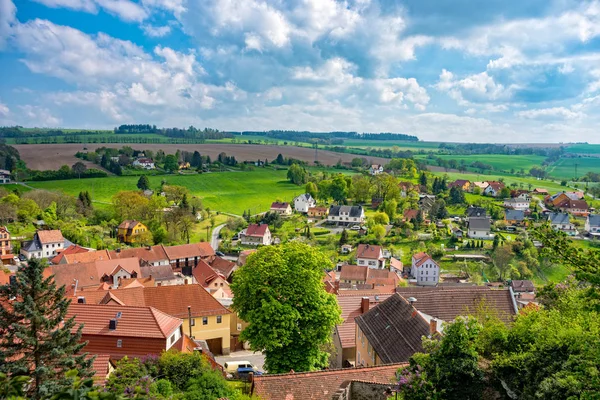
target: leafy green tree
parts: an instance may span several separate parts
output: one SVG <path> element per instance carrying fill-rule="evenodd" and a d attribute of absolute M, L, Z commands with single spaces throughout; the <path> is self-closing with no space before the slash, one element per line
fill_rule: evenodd
<path fill-rule="evenodd" d="M 373 226 L 371 229 L 371 231 L 375 237 L 376 238 L 379 240 L 381 240 L 385 237 L 386 233 L 386 230 L 384 226 L 378 224 L 378 225 Z"/>
<path fill-rule="evenodd" d="M 202 166 L 202 159 L 201 155 L 198 151 L 194 151 L 191 162 L 190 161 L 190 166 L 193 167 L 197 168 Z"/>
<path fill-rule="evenodd" d="M 312 199 L 317 199 L 318 189 L 317 185 L 313 182 L 307 182 L 305 190 L 307 191 L 305 192 L 309 194 L 314 198 Z"/>
<path fill-rule="evenodd" d="M 369 177 L 358 174 L 352 177 L 352 188 L 349 196 L 353 198 L 355 203 L 364 203 L 370 200 L 373 189 L 373 187 Z"/>
<path fill-rule="evenodd" d="M 83 163 L 80 161 L 79 161 L 74 164 L 73 165 L 71 169 L 72 169 L 73 174 L 77 176 L 79 178 L 81 178 L 81 175 L 84 174 L 87 169 L 87 166 Z"/>
<path fill-rule="evenodd" d="M 419 177 L 419 184 L 423 186 L 427 186 L 428 182 L 427 175 L 423 171 Z"/>
<path fill-rule="evenodd" d="M 197 377 L 189 379 L 184 396 L 184 400 L 199 400 L 223 398 L 227 398 L 232 395 L 232 391 L 228 384 L 219 373 L 219 372 L 210 370 Z"/>
<path fill-rule="evenodd" d="M 137 185 L 138 189 L 142 190 L 142 191 L 151 189 L 150 188 L 150 183 L 148 177 L 145 175 L 141 175 L 139 179 L 138 180 Z"/>
<path fill-rule="evenodd" d="M 89 376 L 92 359 L 85 360 L 86 354 L 80 353 L 86 344 L 80 342 L 83 326 L 76 326 L 74 318 L 65 319 L 70 301 L 65 296 L 65 286 L 58 288 L 51 277 L 44 279 L 43 272 L 46 266 L 42 260 L 33 259 L 17 271 L 15 283 L 0 286 L 0 331 L 2 335 L 0 349 L 0 359 L 12 361 L 0 363 L 0 372 L 12 376 L 25 374 L 31 376 L 31 382 L 27 390 L 28 396 L 37 399 L 47 396 L 67 386 L 69 382 L 65 375 L 70 369 L 78 369 L 83 376 Z"/>
<path fill-rule="evenodd" d="M 388 216 L 390 221 L 393 221 L 396 215 L 396 212 L 398 207 L 398 203 L 395 199 L 392 199 L 384 201 L 383 206 L 383 210 L 387 215 Z"/>
<path fill-rule="evenodd" d="M 165 157 L 164 168 L 167 171 L 177 171 L 179 166 L 177 158 L 175 155 L 170 154 Z"/>
<path fill-rule="evenodd" d="M 380 212 L 378 212 L 373 215 L 373 221 L 377 224 L 384 225 L 388 225 L 390 221 L 390 219 L 386 213 Z"/>
<path fill-rule="evenodd" d="M 466 200 L 465 199 L 464 193 L 462 189 L 456 186 L 454 186 L 450 189 L 449 194 L 448 203 L 451 204 L 465 204 Z"/>
<path fill-rule="evenodd" d="M 261 248 L 249 259 L 247 264 L 238 270 L 231 286 L 234 295 L 233 308 L 243 320 L 248 322 L 249 326 L 242 331 L 241 339 L 249 341 L 251 348 L 256 351 L 262 351 L 265 355 L 265 368 L 271 373 L 317 370 L 328 365 L 328 353 L 323 350 L 323 346 L 331 341 L 331 331 L 336 324 L 340 322 L 340 310 L 335 297 L 325 291 L 322 281 L 324 269 L 329 269 L 333 267 L 328 257 L 312 247 L 298 242 L 291 242 L 277 246 L 269 246 Z"/>
<path fill-rule="evenodd" d="M 348 243 L 348 233 L 346 229 L 344 228 L 342 232 L 340 237 L 339 244 L 341 246 Z"/>
<path fill-rule="evenodd" d="M 288 168 L 287 177 L 289 181 L 297 185 L 306 184 L 308 177 L 308 172 L 304 168 L 297 164 L 293 164 Z"/>
<path fill-rule="evenodd" d="M 281 153 L 277 155 L 275 162 L 276 164 L 283 165 L 285 164 L 285 160 Z"/>
<path fill-rule="evenodd" d="M 348 192 L 348 186 L 346 181 L 343 175 L 337 174 L 333 179 L 329 189 L 329 192 L 334 201 L 343 202 L 347 198 Z"/>

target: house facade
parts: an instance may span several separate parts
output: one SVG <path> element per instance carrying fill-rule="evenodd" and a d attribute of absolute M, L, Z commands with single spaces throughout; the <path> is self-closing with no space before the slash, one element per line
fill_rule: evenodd
<path fill-rule="evenodd" d="M 312 207 L 308 209 L 307 213 L 309 218 L 320 218 L 318 219 L 326 218 L 328 214 L 329 210 L 329 208 L 325 207 L 321 207 L 315 206 L 317 207 Z"/>
<path fill-rule="evenodd" d="M 362 206 L 340 206 L 332 205 L 329 209 L 328 217 L 327 218 L 328 222 L 335 223 L 339 225 L 359 225 L 365 223 L 365 215 L 364 210 Z"/>
<path fill-rule="evenodd" d="M 467 223 L 468 227 L 467 234 L 468 237 L 474 239 L 484 239 L 482 240 L 492 239 L 494 235 L 491 232 L 491 226 L 490 219 L 486 217 L 469 217 Z"/>
<path fill-rule="evenodd" d="M 600 215 L 596 214 L 591 214 L 587 216 L 585 224 L 585 230 L 589 235 L 594 236 L 600 236 Z"/>
<path fill-rule="evenodd" d="M 117 239 L 121 242 L 129 244 L 134 244 L 139 242 L 146 237 L 149 232 L 147 227 L 139 221 L 131 220 L 125 220 L 118 226 L 117 231 Z"/>
<path fill-rule="evenodd" d="M 40 259 L 43 258 L 51 258 L 55 256 L 60 252 L 71 245 L 73 244 L 64 238 L 60 230 L 40 230 L 35 233 L 33 239 L 30 241 L 23 242 L 21 248 L 20 253 L 29 260 L 33 257 Z"/>
<path fill-rule="evenodd" d="M 14 255 L 12 253 L 12 246 L 10 233 L 6 226 L 0 226 L 0 253 L 3 264 L 8 264 L 12 263 Z"/>
<path fill-rule="evenodd" d="M 503 183 L 495 181 L 489 181 L 487 187 L 483 190 L 483 194 L 489 196 L 494 197 L 498 197 L 505 186 Z"/>
<path fill-rule="evenodd" d="M 422 286 L 434 286 L 439 283 L 440 269 L 439 265 L 426 253 L 418 253 L 412 256 L 411 273 L 412 277 L 417 280 L 417 285 Z"/>
<path fill-rule="evenodd" d="M 182 273 L 187 276 L 192 276 L 192 271 L 201 260 L 209 263 L 213 261 L 216 255 L 214 250 L 209 242 L 199 242 L 197 243 L 193 243 L 174 246 L 165 246 L 164 251 L 170 264 L 174 271 Z"/>
<path fill-rule="evenodd" d="M 134 167 L 141 168 L 149 170 L 155 169 L 155 164 L 153 160 L 149 158 L 139 158 L 135 160 L 134 160 L 132 164 Z"/>
<path fill-rule="evenodd" d="M 369 173 L 374 176 L 375 175 L 379 175 L 377 174 L 383 173 L 384 170 L 383 165 L 376 164 L 372 164 L 369 169 Z"/>
<path fill-rule="evenodd" d="M 272 241 L 271 233 L 269 229 L 267 224 L 250 224 L 247 228 L 241 231 L 239 236 L 242 244 L 247 245 L 270 245 Z"/>
<path fill-rule="evenodd" d="M 270 208 L 270 212 L 276 213 L 284 216 L 291 215 L 293 211 L 289 203 L 285 202 L 273 202 Z"/>
<path fill-rule="evenodd" d="M 505 199 L 503 203 L 504 207 L 509 208 L 515 210 L 528 210 L 530 206 L 530 203 L 529 199 L 520 198 L 518 197 L 514 197 L 516 198 L 511 198 Z"/>
<path fill-rule="evenodd" d="M 377 269 L 385 267 L 385 259 L 383 254 L 382 247 L 377 245 L 363 244 L 359 244 L 357 249 L 356 258 L 358 266 L 366 266 L 370 268 Z"/>
<path fill-rule="evenodd" d="M 463 190 L 464 191 L 470 191 L 471 189 L 471 182 L 467 180 L 457 180 L 448 184 L 448 188 L 457 187 Z"/>
<path fill-rule="evenodd" d="M 506 210 L 504 219 L 505 221 L 508 225 L 517 226 L 528 226 L 527 221 L 525 218 L 525 212 L 521 210 Z"/>
<path fill-rule="evenodd" d="M 553 229 L 564 232 L 569 236 L 574 236 L 578 234 L 576 227 L 570 221 L 570 217 L 568 213 L 555 213 L 557 212 L 548 214 L 548 219 Z"/>
<path fill-rule="evenodd" d="M 0 170 L 0 184 L 6 184 L 11 183 L 11 172 L 7 170 L 1 169 Z"/>
<path fill-rule="evenodd" d="M 569 199 L 563 201 L 557 205 L 556 204 L 556 209 L 560 211 L 565 213 L 569 213 L 575 216 L 587 216 L 589 212 L 589 208 L 587 202 L 584 200 L 575 200 Z"/>
<path fill-rule="evenodd" d="M 306 213 L 308 213 L 309 209 L 313 207 L 316 207 L 316 202 L 313 197 L 309 194 L 305 193 L 294 198 L 294 207 L 297 212 Z"/>

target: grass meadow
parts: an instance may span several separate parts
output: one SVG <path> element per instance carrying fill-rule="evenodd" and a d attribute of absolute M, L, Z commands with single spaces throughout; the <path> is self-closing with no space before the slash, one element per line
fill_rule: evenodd
<path fill-rule="evenodd" d="M 436 156 L 446 160 L 455 160 L 460 163 L 463 159 L 467 165 L 478 161 L 492 166 L 495 170 L 502 171 L 511 171 L 511 169 L 518 171 L 522 169 L 527 173 L 533 166 L 540 166 L 546 157 L 531 155 L 511 155 L 485 154 L 483 155 L 442 155 Z M 426 158 L 426 156 L 419 155 L 414 158 Z M 431 164 L 435 164 L 432 160 Z"/>
<path fill-rule="evenodd" d="M 432 174 L 439 176 L 447 175 L 449 180 L 452 181 L 459 179 L 464 179 L 472 181 L 483 181 L 496 180 L 503 178 L 505 184 L 510 185 L 515 182 L 519 188 L 528 189 L 530 183 L 533 188 L 543 188 L 553 192 L 567 190 L 559 184 L 561 183 L 550 180 L 538 180 L 533 177 L 523 177 L 504 174 L 500 173 L 494 174 L 459 173 L 458 173 L 446 172 L 435 172 Z"/>
<path fill-rule="evenodd" d="M 577 164 L 577 176 L 580 177 L 584 175 L 588 172 L 600 173 L 600 158 L 592 157 L 583 157 L 581 158 L 562 158 L 550 166 L 548 169 L 549 174 L 558 178 L 571 179 L 575 177 L 575 164 Z"/>

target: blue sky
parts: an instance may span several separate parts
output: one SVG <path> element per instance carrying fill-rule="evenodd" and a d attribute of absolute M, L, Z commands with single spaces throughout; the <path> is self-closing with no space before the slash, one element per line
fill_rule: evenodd
<path fill-rule="evenodd" d="M 488 0 L 484 2 L 460 0 L 344 0 L 34 0 L 0 0 L 0 125 L 51 127 L 111 128 L 123 123 L 149 123 L 161 126 L 193 126 L 232 130 L 291 129 L 321 131 L 407 132 L 425 140 L 491 142 L 600 142 L 600 1 L 557 0 Z"/>

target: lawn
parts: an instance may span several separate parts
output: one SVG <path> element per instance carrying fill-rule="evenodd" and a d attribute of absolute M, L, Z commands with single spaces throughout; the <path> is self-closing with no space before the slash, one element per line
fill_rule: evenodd
<path fill-rule="evenodd" d="M 543 188 L 553 192 L 562 191 L 566 189 L 559 184 L 561 183 L 550 180 L 538 180 L 533 177 L 523 177 L 500 173 L 490 174 L 463 173 L 441 172 L 433 172 L 434 175 L 441 176 L 447 175 L 450 182 L 459 179 L 464 179 L 472 181 L 483 181 L 496 180 L 503 178 L 505 184 L 509 185 L 515 183 L 524 189 L 528 189 L 528 185 L 531 184 L 533 188 Z"/>
<path fill-rule="evenodd" d="M 492 166 L 495 170 L 500 171 L 510 172 L 511 170 L 518 171 L 522 169 L 527 172 L 534 166 L 540 166 L 545 159 L 543 156 L 525 155 L 511 155 L 489 154 L 482 154 L 478 155 L 443 155 L 435 156 L 447 160 L 455 160 L 460 163 L 463 159 L 467 165 L 478 161 Z M 425 158 L 428 156 L 419 155 L 414 158 Z M 429 160 L 428 164 L 435 164 L 434 160 Z"/>
<path fill-rule="evenodd" d="M 151 187 L 155 189 L 159 187 L 162 180 L 166 180 L 167 184 L 186 186 L 193 195 L 202 198 L 204 206 L 214 211 L 226 212 L 241 215 L 246 210 L 250 210 L 252 214 L 267 211 L 273 201 L 278 200 L 291 202 L 295 196 L 304 192 L 304 187 L 291 184 L 286 179 L 287 170 L 257 169 L 253 171 L 210 173 L 195 175 L 173 175 L 149 176 Z M 120 191 L 127 190 L 137 190 L 136 184 L 139 177 L 129 176 L 123 177 L 91 178 L 90 179 L 36 182 L 29 183 L 32 187 L 50 190 L 61 190 L 70 195 L 77 196 L 80 191 L 87 190 L 91 193 L 94 202 L 102 204 L 110 204 L 113 195 Z"/>
<path fill-rule="evenodd" d="M 577 166 L 577 177 L 580 177 L 584 175 L 588 172 L 600 173 L 600 158 L 592 157 L 584 157 L 580 158 L 562 158 L 553 164 L 548 168 L 548 172 L 550 175 L 558 178 L 571 179 L 575 176 L 575 166 Z"/>

